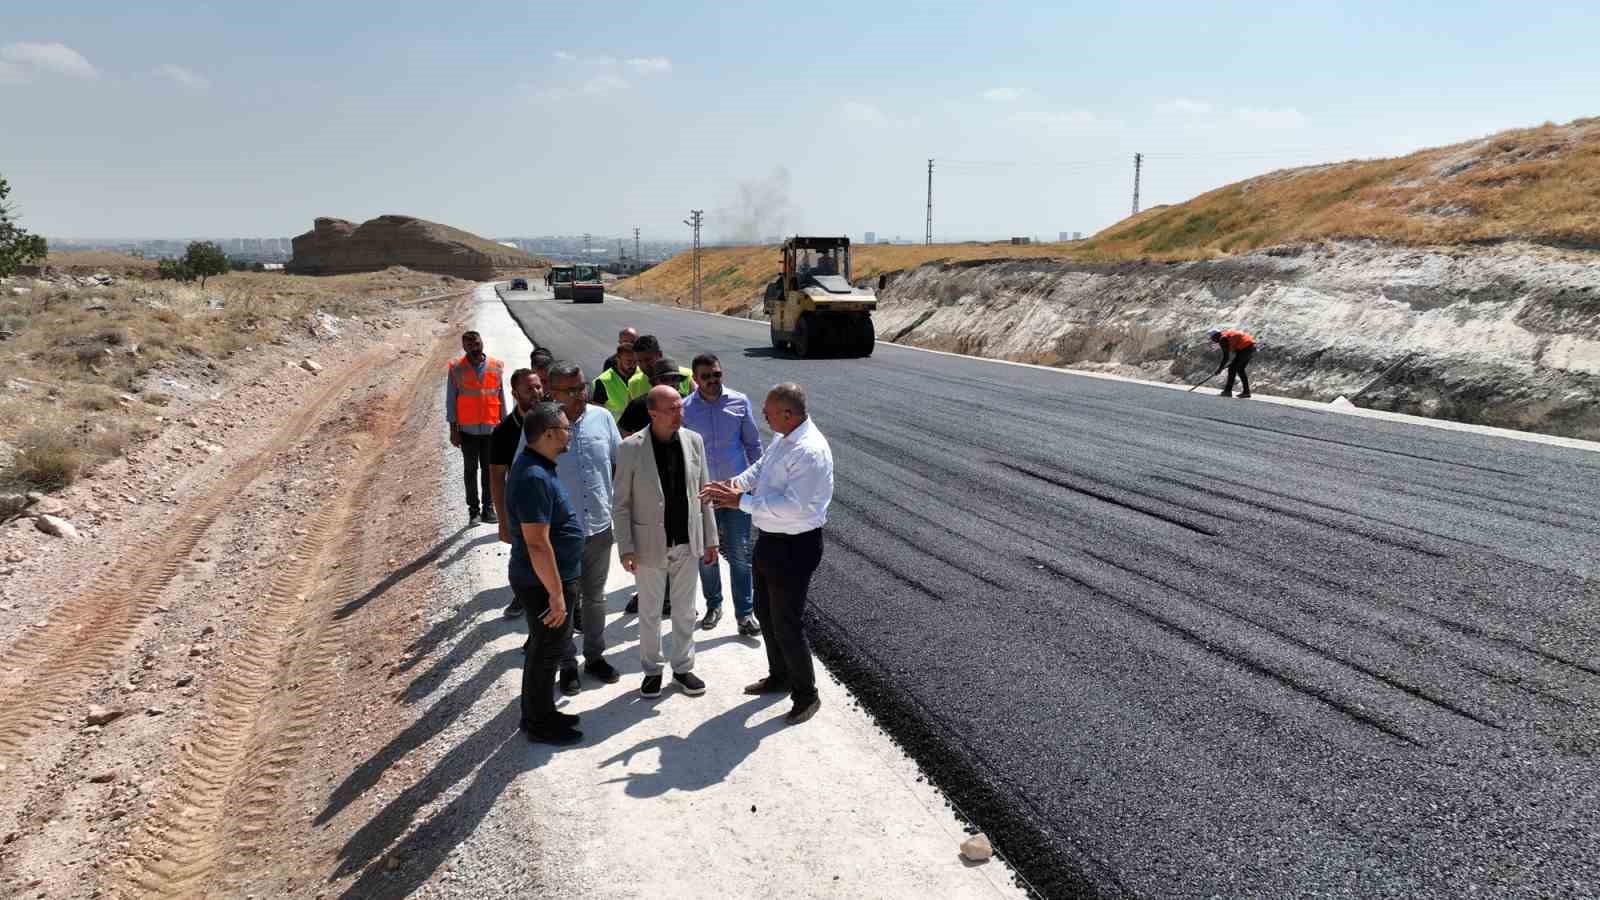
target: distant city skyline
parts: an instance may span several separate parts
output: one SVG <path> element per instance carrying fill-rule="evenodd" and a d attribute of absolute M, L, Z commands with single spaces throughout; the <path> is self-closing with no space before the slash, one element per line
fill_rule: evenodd
<path fill-rule="evenodd" d="M 9 123 L 0 158 L 22 226 L 67 241 L 125 235 L 299 235 L 320 215 L 362 221 L 387 212 L 411 215 L 487 235 L 561 232 L 688 239 L 687 213 L 704 208 L 708 242 L 807 232 L 923 239 L 928 158 L 934 159 L 933 234 L 939 242 L 1096 232 L 1130 213 L 1133 154 L 1143 153 L 1142 205 L 1177 203 L 1239 179 L 1286 167 L 1390 155 L 1595 113 L 1592 86 L 1600 81 L 1600 4 L 1549 2 L 1508 15 L 1504 6 L 1377 3 L 1181 4 L 1147 10 L 1100 3 L 991 3 L 917 8 L 817 0 L 803 14 L 809 23 L 835 23 L 816 53 L 768 53 L 775 27 L 797 12 L 791 5 L 684 3 L 616 9 L 458 0 L 443 17 L 436 7 L 359 2 L 205 6 L 159 0 L 134 5 L 63 0 L 0 10 L 0 116 Z"/>

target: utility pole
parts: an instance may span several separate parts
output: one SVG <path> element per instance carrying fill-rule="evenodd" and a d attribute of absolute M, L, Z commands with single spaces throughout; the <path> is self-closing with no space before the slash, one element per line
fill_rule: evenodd
<path fill-rule="evenodd" d="M 701 309 L 701 265 L 700 260 L 701 238 L 701 230 L 703 222 L 703 210 L 692 210 L 689 219 L 684 220 L 684 224 L 691 226 L 693 230 L 693 275 L 694 279 L 693 298 L 693 307 L 696 311 Z"/>
<path fill-rule="evenodd" d="M 591 247 L 591 236 L 588 232 L 583 235 L 584 241 L 584 251 L 585 261 L 589 260 Z"/>
<path fill-rule="evenodd" d="M 636 226 L 633 230 L 633 234 L 635 246 L 635 265 L 642 271 L 642 258 L 640 250 L 640 229 Z"/>
<path fill-rule="evenodd" d="M 1135 168 L 1132 207 L 1132 214 L 1137 215 L 1140 210 L 1140 182 L 1142 163 L 1142 154 L 1136 152 L 1134 156 Z"/>
<path fill-rule="evenodd" d="M 933 244 L 932 193 L 934 160 L 930 158 L 928 162 L 927 192 L 925 245 Z"/>

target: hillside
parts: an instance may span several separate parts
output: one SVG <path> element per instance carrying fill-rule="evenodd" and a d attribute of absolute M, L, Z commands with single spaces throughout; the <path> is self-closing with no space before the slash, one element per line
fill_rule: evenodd
<path fill-rule="evenodd" d="M 1455 145 L 1423 150 L 1395 159 L 1341 162 L 1273 172 L 1213 190 L 1187 202 L 1143 211 L 1081 242 L 1019 246 L 997 243 L 857 247 L 855 273 L 858 280 L 935 261 L 1050 257 L 1088 263 L 1113 263 L 1139 259 L 1196 260 L 1221 257 L 1273 246 L 1367 239 L 1414 247 L 1513 241 L 1565 248 L 1600 248 L 1600 117 L 1510 131 Z M 775 248 L 740 247 L 708 249 L 702 260 L 703 298 L 706 309 L 728 312 L 746 309 L 778 270 Z M 690 255 L 682 254 L 618 286 L 619 293 L 657 302 L 687 304 L 693 288 Z"/>
<path fill-rule="evenodd" d="M 546 263 L 525 253 L 453 227 L 408 216 L 383 215 L 356 226 L 349 221 L 327 217 L 317 217 L 312 230 L 293 238 L 293 258 L 287 267 L 292 274 L 329 275 L 382 270 L 394 266 L 476 280 L 487 280 L 517 272 L 527 272 Z"/>

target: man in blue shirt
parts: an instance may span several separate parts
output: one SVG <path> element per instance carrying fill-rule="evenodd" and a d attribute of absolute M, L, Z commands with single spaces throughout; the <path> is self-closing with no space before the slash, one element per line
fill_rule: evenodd
<path fill-rule="evenodd" d="M 575 629 L 581 631 L 586 672 L 606 683 L 616 683 L 620 677 L 614 667 L 604 659 L 606 614 L 605 586 L 614 542 L 612 515 L 612 491 L 620 433 L 611 415 L 604 407 L 586 403 L 587 386 L 579 364 L 557 360 L 549 368 L 548 392 L 561 407 L 572 426 L 570 445 L 557 464 L 557 475 L 570 500 L 584 536 L 581 596 L 571 596 Z M 562 693 L 571 697 L 580 691 L 575 643 L 568 642 L 561 663 L 559 680 Z"/>
<path fill-rule="evenodd" d="M 564 649 L 571 644 L 572 624 L 567 612 L 569 599 L 580 596 L 584 537 L 576 515 L 556 472 L 556 458 L 567 450 L 571 428 L 567 418 L 558 405 L 544 401 L 531 408 L 523 418 L 527 449 L 516 457 L 506 487 L 506 505 L 513 543 L 507 574 L 514 596 L 528 614 L 529 633 L 525 650 L 521 705 L 521 726 L 531 741 L 563 745 L 581 740 L 577 716 L 556 711 L 553 700 L 555 676 Z"/>
<path fill-rule="evenodd" d="M 711 480 L 719 483 L 736 477 L 762 457 L 762 446 L 748 396 L 723 386 L 723 371 L 717 356 L 705 352 L 693 359 L 692 368 L 696 388 L 684 403 L 684 426 L 702 436 Z M 751 540 L 751 515 L 736 508 L 717 508 L 715 516 L 722 556 L 728 561 L 738 632 L 751 638 L 760 634 L 760 627 L 753 614 Z M 715 563 L 699 567 L 706 612 L 700 626 L 703 630 L 713 630 L 722 618 L 722 583 L 719 565 Z"/>

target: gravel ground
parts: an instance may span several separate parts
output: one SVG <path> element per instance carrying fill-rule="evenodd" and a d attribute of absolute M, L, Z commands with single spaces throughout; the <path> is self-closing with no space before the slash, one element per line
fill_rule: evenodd
<path fill-rule="evenodd" d="M 815 419 L 834 446 L 837 487 L 823 565 L 814 584 L 813 633 L 829 665 L 1046 896 L 1592 896 L 1600 883 L 1600 783 L 1593 756 L 1600 739 L 1600 663 L 1593 650 L 1600 625 L 1599 456 L 1585 451 L 943 356 L 880 344 L 871 360 L 795 360 L 772 355 L 763 324 L 613 301 L 595 306 L 513 301 L 511 309 L 537 341 L 596 366 L 623 324 L 657 335 L 681 365 L 704 349 L 720 354 L 731 386 L 756 395 L 782 379 L 806 385 Z"/>

